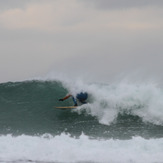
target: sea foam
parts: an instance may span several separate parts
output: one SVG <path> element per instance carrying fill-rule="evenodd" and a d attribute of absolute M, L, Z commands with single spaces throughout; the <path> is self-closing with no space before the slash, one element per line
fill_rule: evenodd
<path fill-rule="evenodd" d="M 112 139 L 104 140 L 91 139 L 87 136 L 83 134 L 78 138 L 71 137 L 63 133 L 63 134 L 53 137 L 52 135 L 32 136 L 23 135 L 15 137 L 8 135 L 4 136 L 0 136 L 0 161 L 3 162 L 35 162 L 70 162 L 74 163 L 79 162 L 109 162 L 128 163 L 133 162 L 137 163 L 142 163 L 146 162 L 150 163 L 157 162 L 161 162 L 163 159 L 162 151 L 163 151 L 163 138 L 157 139 L 151 139 L 147 140 L 143 138 L 139 137 L 134 137 L 129 140 L 116 140 Z"/>
<path fill-rule="evenodd" d="M 128 114 L 138 116 L 145 122 L 149 122 L 158 125 L 163 125 L 163 90 L 156 84 L 151 82 L 141 83 L 133 83 L 126 81 L 117 82 L 109 84 L 91 83 L 84 83 L 82 80 L 70 81 L 63 82 L 63 86 L 67 88 L 69 92 L 73 94 L 77 94 L 78 92 L 87 91 L 90 96 L 88 105 L 84 105 L 77 110 L 79 114 L 84 108 L 87 113 L 93 115 L 91 116 L 96 116 L 100 123 L 108 125 L 116 119 L 119 114 Z"/>

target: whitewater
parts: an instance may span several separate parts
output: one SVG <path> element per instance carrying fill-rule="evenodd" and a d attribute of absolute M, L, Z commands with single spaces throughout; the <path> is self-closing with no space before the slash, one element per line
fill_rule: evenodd
<path fill-rule="evenodd" d="M 163 150 L 163 138 L 157 140 L 153 139 L 147 140 L 140 137 L 135 137 L 129 140 L 116 140 L 112 139 L 106 140 L 100 140 L 90 139 L 85 135 L 83 134 L 77 139 L 65 134 L 62 134 L 54 137 L 50 135 L 43 135 L 39 137 L 37 136 L 26 136 L 24 135 L 16 137 L 12 137 L 11 135 L 3 136 L 0 137 L 0 151 L 1 155 L 0 160 L 2 162 L 74 162 L 111 162 L 115 163 L 120 162 L 124 163 L 127 162 L 138 162 L 142 163 L 146 162 L 150 163 L 155 162 L 162 162 L 163 158 L 162 152 Z"/>
<path fill-rule="evenodd" d="M 106 163 L 110 162 L 117 163 L 142 163 L 146 162 L 151 163 L 163 163 L 163 90 L 156 82 L 130 82 L 125 80 L 118 82 L 105 83 L 87 82 L 80 80 L 72 80 L 61 78 L 59 79 L 42 79 L 14 82 L 0 83 L 0 162 L 19 163 L 27 163 L 31 162 L 40 163 L 77 163 Z M 63 102 L 57 101 L 68 93 L 75 94 L 82 91 L 87 91 L 89 95 L 88 103 L 80 106 L 76 109 L 70 110 L 57 110 L 54 106 L 68 106 L 73 105 L 72 98 Z"/>

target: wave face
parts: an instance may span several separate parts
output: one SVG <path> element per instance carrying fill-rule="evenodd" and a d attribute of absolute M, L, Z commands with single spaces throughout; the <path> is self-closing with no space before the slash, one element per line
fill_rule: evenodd
<path fill-rule="evenodd" d="M 5 135 L 10 134 L 18 136 L 23 134 L 32 136 L 37 135 L 42 135 L 48 133 L 54 136 L 60 135 L 62 133 L 68 133 L 73 136 L 79 136 L 83 133 L 93 138 L 104 138 L 108 139 L 112 138 L 117 139 L 130 139 L 134 136 L 140 136 L 146 138 L 161 138 L 163 134 L 163 93 L 161 89 L 154 84 L 150 83 L 142 84 L 136 84 L 124 82 L 111 84 L 87 83 L 80 81 L 49 81 L 33 80 L 35 81 L 12 82 L 0 84 L 0 134 Z M 87 91 L 89 95 L 88 104 L 83 105 L 74 110 L 63 110 L 55 109 L 55 106 L 71 106 L 73 103 L 71 98 L 63 102 L 59 102 L 58 99 L 64 97 L 69 92 L 74 94 L 81 91 Z"/>

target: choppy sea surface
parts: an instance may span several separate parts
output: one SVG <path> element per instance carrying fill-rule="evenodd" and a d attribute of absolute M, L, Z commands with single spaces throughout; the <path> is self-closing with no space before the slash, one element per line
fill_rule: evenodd
<path fill-rule="evenodd" d="M 151 83 L 133 83 L 123 82 L 107 84 L 95 83 L 86 83 L 82 81 L 44 80 L 32 80 L 28 81 L 0 83 L 0 162 L 19 163 L 25 163 L 29 162 L 40 163 L 63 163 L 67 162 L 78 163 L 97 163 L 101 162 L 122 163 L 146 163 L 159 163 L 163 162 L 163 90 L 155 84 Z M 88 103 L 80 106 L 76 109 L 59 110 L 54 107 L 59 106 L 71 106 L 73 103 L 71 98 L 63 102 L 57 101 L 68 93 L 75 94 L 82 91 L 87 91 L 89 95 Z"/>

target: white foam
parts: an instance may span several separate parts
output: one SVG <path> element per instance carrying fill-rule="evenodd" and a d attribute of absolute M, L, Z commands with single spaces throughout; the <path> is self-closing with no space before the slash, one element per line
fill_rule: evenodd
<path fill-rule="evenodd" d="M 136 137 L 130 140 L 115 140 L 111 139 L 107 140 L 97 140 L 89 139 L 86 135 L 82 134 L 79 139 L 72 138 L 68 135 L 62 134 L 62 135 L 54 137 L 50 135 L 44 135 L 40 137 L 36 136 L 27 136 L 25 135 L 14 137 L 10 135 L 4 136 L 0 136 L 0 161 L 8 161 L 27 160 L 49 162 L 84 162 L 88 161 L 93 162 L 113 162 L 124 163 L 135 162 L 142 163 L 146 162 L 150 163 L 157 162 L 161 162 L 163 159 L 162 150 L 163 152 L 163 138 L 159 139 L 151 139 L 147 140 L 140 137 Z"/>
<path fill-rule="evenodd" d="M 85 83 L 80 80 L 79 80 L 75 82 L 69 82 L 64 86 L 71 90 L 74 94 L 80 91 L 86 90 L 91 96 L 92 99 L 90 103 L 78 109 L 79 114 L 80 113 L 82 109 L 86 109 L 87 113 L 97 117 L 98 118 L 100 123 L 106 124 L 110 124 L 113 120 L 115 120 L 118 114 L 126 112 L 125 113 L 139 116 L 140 117 L 146 122 L 150 122 L 156 124 L 163 125 L 163 91 L 154 83 L 137 83 L 139 84 L 134 83 L 124 82 L 108 84 L 89 84 Z"/>

